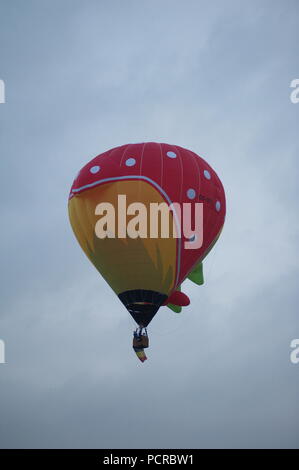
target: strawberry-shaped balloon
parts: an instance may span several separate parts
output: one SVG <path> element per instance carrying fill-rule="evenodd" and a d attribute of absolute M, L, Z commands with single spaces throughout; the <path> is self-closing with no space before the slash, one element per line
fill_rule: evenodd
<path fill-rule="evenodd" d="M 174 145 L 150 142 L 146 143 L 124 145 L 107 151 L 97 156 L 82 168 L 73 183 L 69 198 L 69 216 L 73 230 L 83 250 L 126 307 L 139 326 L 146 327 L 162 305 L 168 305 L 176 311 L 189 303 L 188 297 L 180 291 L 181 284 L 187 277 L 198 284 L 203 283 L 202 268 L 202 261 L 214 244 L 219 236 L 225 220 L 225 195 L 222 183 L 215 172 L 206 161 L 190 150 Z M 169 220 L 169 230 L 162 232 Z"/>

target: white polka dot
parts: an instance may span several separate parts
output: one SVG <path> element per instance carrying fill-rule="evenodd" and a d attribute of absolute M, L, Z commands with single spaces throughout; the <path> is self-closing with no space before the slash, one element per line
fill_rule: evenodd
<path fill-rule="evenodd" d="M 188 189 L 187 193 L 187 197 L 190 199 L 194 199 L 196 195 L 196 191 L 194 189 L 190 188 L 191 189 Z"/>
<path fill-rule="evenodd" d="M 208 170 L 204 170 L 204 175 L 206 179 L 210 180 L 211 179 L 211 175 L 209 171 Z"/>
<path fill-rule="evenodd" d="M 127 158 L 125 165 L 126 163 L 126 166 L 130 167 L 135 165 L 136 164 L 136 160 L 133 158 L 129 158 L 128 160 Z"/>
<path fill-rule="evenodd" d="M 100 166 L 96 165 L 92 167 L 91 167 L 89 171 L 93 174 L 95 174 L 99 172 L 100 170 Z"/>
<path fill-rule="evenodd" d="M 216 210 L 219 212 L 221 208 L 221 204 L 220 201 L 217 201 L 215 205 Z"/>
<path fill-rule="evenodd" d="M 177 156 L 175 152 L 171 151 L 168 151 L 166 155 L 170 158 L 174 159 L 175 157 L 176 159 L 176 155 Z"/>

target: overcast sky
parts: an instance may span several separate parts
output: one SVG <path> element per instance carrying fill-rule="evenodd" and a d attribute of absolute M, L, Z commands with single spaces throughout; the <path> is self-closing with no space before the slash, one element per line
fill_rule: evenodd
<path fill-rule="evenodd" d="M 266 1 L 132 0 L 0 0 L 0 77 L 6 84 L 6 104 L 0 104 L 1 226 L 1 288 L 0 339 L 5 340 L 6 364 L 0 364 L 0 447 L 160 448 L 299 447 L 299 364 L 290 363 L 290 340 L 299 337 L 298 302 L 298 154 L 299 104 L 290 103 L 290 82 L 299 76 L 299 4 L 297 0 Z M 116 145 L 144 141 L 166 142 L 189 148 L 204 157 L 220 176 L 227 194 L 227 216 L 223 234 L 204 264 L 205 285 L 200 287 L 186 282 L 185 291 L 191 298 L 191 304 L 180 316 L 163 307 L 149 327 L 151 345 L 146 363 L 140 363 L 131 349 L 131 334 L 135 324 L 116 296 L 81 251 L 70 228 L 67 212 L 67 196 L 76 172 L 94 156 Z"/>

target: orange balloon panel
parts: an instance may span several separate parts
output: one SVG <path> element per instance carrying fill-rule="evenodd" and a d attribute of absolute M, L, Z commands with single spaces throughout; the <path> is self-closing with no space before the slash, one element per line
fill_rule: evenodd
<path fill-rule="evenodd" d="M 125 196 L 126 209 L 133 203 L 142 203 L 146 209 L 146 225 L 147 233 L 150 234 L 150 217 L 151 213 L 150 204 L 155 203 L 159 204 L 166 202 L 156 188 L 147 182 L 140 180 L 107 182 L 89 189 L 69 199 L 69 215 L 72 227 L 80 245 L 90 260 L 105 279 L 117 295 L 127 291 L 142 290 L 157 292 L 163 294 L 167 297 L 175 285 L 175 281 L 177 257 L 177 239 L 173 237 L 169 238 L 162 238 L 160 232 L 158 238 L 131 238 L 127 236 L 123 238 L 118 237 L 119 224 L 118 211 L 121 217 L 124 217 L 123 205 L 120 207 L 119 197 L 121 194 L 123 203 Z M 96 207 L 103 202 L 111 204 L 110 220 L 115 221 L 115 233 L 110 233 L 111 238 L 99 238 L 96 234 L 95 227 L 100 218 L 96 213 Z M 169 226 L 173 227 L 173 217 L 170 211 L 169 216 Z M 126 217 L 126 227 L 134 217 L 134 215 Z"/>

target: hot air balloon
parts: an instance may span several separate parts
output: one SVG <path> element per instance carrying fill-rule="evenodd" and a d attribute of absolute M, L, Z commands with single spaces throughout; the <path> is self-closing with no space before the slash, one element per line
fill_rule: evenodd
<path fill-rule="evenodd" d="M 146 328 L 161 307 L 166 306 L 177 312 L 190 303 L 189 299 L 181 290 L 181 284 L 187 278 L 199 285 L 204 284 L 202 262 L 217 240 L 224 224 L 226 207 L 223 185 L 216 173 L 205 160 L 190 150 L 178 146 L 161 143 L 149 142 L 119 146 L 96 156 L 80 170 L 71 187 L 68 205 L 71 226 L 80 245 L 87 256 L 114 291 L 138 325 L 134 338 L 134 349 L 141 361 L 146 359 L 144 349 L 148 343 Z M 163 229 L 166 218 L 169 224 L 167 234 Z M 189 224 L 186 231 L 186 219 Z"/>

